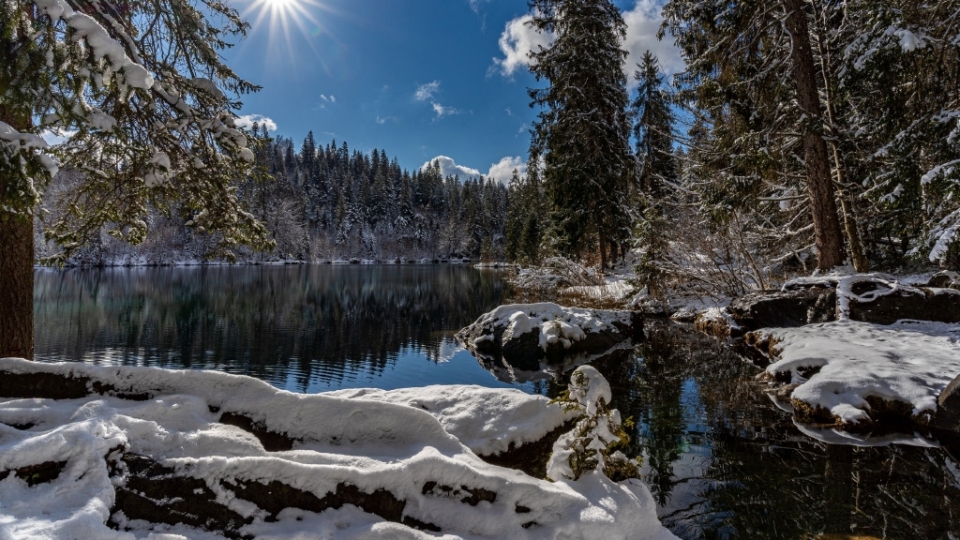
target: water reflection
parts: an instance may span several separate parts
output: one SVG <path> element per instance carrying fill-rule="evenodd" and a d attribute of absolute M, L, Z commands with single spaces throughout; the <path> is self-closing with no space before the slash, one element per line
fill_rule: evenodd
<path fill-rule="evenodd" d="M 648 321 L 645 342 L 631 351 L 593 363 L 611 382 L 614 408 L 636 421 L 632 444 L 625 453 L 644 457 L 642 471 L 664 524 L 683 540 L 752 539 L 816 540 L 887 539 L 960 539 L 960 464 L 944 448 L 924 446 L 923 439 L 910 436 L 867 439 L 870 444 L 888 440 L 912 443 L 870 447 L 852 446 L 848 436 L 839 444 L 827 444 L 823 433 L 814 434 L 793 424 L 792 417 L 776 407 L 754 378 L 760 370 L 707 337 L 681 325 Z M 555 397 L 565 386 L 564 381 L 544 381 L 543 392 Z"/>
<path fill-rule="evenodd" d="M 956 538 L 960 532 L 960 465 L 944 449 L 897 445 L 870 447 L 828 444 L 803 435 L 789 416 L 776 408 L 753 378 L 758 370 L 718 345 L 715 341 L 675 325 L 656 325 L 648 329 L 649 340 L 637 349 L 637 362 L 629 369 L 622 366 L 597 366 L 613 377 L 614 405 L 638 421 L 634 452 L 644 456 L 643 474 L 658 504 L 661 520 L 683 539 L 781 538 L 785 539 L 846 538 Z"/>
<path fill-rule="evenodd" d="M 507 387 L 452 341 L 452 334 L 501 302 L 505 289 L 499 275 L 463 267 L 435 266 L 334 267 L 312 266 L 40 272 L 35 295 L 38 359 L 216 369 L 258 376 L 281 388 L 304 392 L 363 386 L 386 388 L 462 383 Z M 680 325 L 648 323 L 645 343 L 593 363 L 611 381 L 614 407 L 637 422 L 628 454 L 644 456 L 643 472 L 665 525 L 684 540 L 747 539 L 823 540 L 845 538 L 960 539 L 960 464 L 943 448 L 902 445 L 867 447 L 832 444 L 827 432 L 802 431 L 770 401 L 754 377 L 759 370 L 708 338 Z M 566 384 L 562 377 L 525 383 L 522 389 L 556 397 Z"/>
<path fill-rule="evenodd" d="M 220 267 L 38 271 L 35 288 L 36 358 L 47 361 L 82 360 L 93 363 L 211 369 L 256 376 L 282 388 L 303 392 L 358 386 L 389 388 L 448 382 L 509 386 L 490 377 L 452 340 L 452 334 L 501 302 L 505 286 L 497 273 L 458 266 L 386 266 L 346 266 Z"/>

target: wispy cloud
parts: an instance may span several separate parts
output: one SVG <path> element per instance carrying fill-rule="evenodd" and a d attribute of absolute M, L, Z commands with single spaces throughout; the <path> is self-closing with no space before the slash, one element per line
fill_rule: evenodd
<path fill-rule="evenodd" d="M 439 92 L 441 83 L 438 79 L 429 83 L 418 86 L 414 96 L 415 100 L 419 102 L 429 102 L 436 115 L 435 120 L 452 115 L 461 114 L 460 110 L 455 108 L 443 105 L 436 100 L 435 96 Z"/>
<path fill-rule="evenodd" d="M 471 10 L 475 13 L 479 13 L 480 7 L 484 4 L 489 2 L 489 0 L 468 0 Z"/>
<path fill-rule="evenodd" d="M 460 113 L 460 110 L 450 107 L 446 107 L 434 101 L 432 104 L 433 109 L 437 116 L 437 118 L 442 118 L 446 116 L 455 115 Z"/>
<path fill-rule="evenodd" d="M 421 102 L 433 100 L 435 93 L 439 91 L 440 81 L 434 81 L 418 86 L 414 96 L 416 100 Z"/>
<path fill-rule="evenodd" d="M 256 123 L 270 131 L 276 131 L 278 127 L 275 121 L 268 117 L 257 114 L 250 114 L 238 117 L 235 122 L 237 126 L 247 129 L 251 129 L 254 123 Z"/>
<path fill-rule="evenodd" d="M 324 102 L 333 103 L 337 102 L 336 101 L 336 97 L 333 95 L 326 96 L 328 95 L 321 94 L 320 97 Z"/>

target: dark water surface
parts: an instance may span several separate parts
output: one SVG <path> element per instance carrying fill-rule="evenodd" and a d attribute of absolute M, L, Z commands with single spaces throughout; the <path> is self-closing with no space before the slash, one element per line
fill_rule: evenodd
<path fill-rule="evenodd" d="M 212 369 L 255 376 L 290 391 L 313 392 L 352 387 L 402 388 L 432 384 L 477 384 L 493 387 L 515 387 L 556 397 L 565 382 L 508 383 L 496 379 L 453 342 L 453 333 L 510 297 L 499 273 L 460 266 L 352 266 L 231 267 L 38 271 L 35 293 L 37 360 L 80 361 L 103 365 L 152 365 L 173 368 Z M 644 456 L 643 471 L 665 525 L 684 540 L 741 539 L 960 539 L 960 469 L 956 457 L 934 440 L 916 441 L 929 447 L 904 445 L 862 446 L 827 444 L 807 435 L 773 404 L 753 378 L 759 370 L 712 340 L 679 325 L 648 324 L 646 343 L 594 365 L 611 381 L 616 409 L 637 421 L 629 454 Z"/>
<path fill-rule="evenodd" d="M 312 393 L 341 388 L 372 387 L 389 389 L 437 384 L 480 384 L 493 387 L 510 386 L 493 378 L 453 340 L 453 333 L 500 304 L 506 288 L 498 272 L 453 265 L 389 265 L 377 266 L 297 265 L 281 266 L 198 267 L 46 271 L 36 273 L 35 297 L 36 359 L 46 361 L 84 361 L 99 365 L 145 365 L 172 368 L 208 369 L 254 376 L 286 390 Z"/>

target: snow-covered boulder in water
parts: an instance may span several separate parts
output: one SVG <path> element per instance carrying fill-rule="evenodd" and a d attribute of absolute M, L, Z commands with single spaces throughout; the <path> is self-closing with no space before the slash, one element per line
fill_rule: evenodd
<path fill-rule="evenodd" d="M 629 341 L 640 342 L 643 338 L 643 318 L 641 312 L 567 308 L 551 303 L 503 305 L 484 315 L 456 335 L 458 341 L 476 356 L 502 360 L 516 369 L 534 371 L 539 369 L 541 361 L 559 363 L 570 357 L 601 355 Z"/>

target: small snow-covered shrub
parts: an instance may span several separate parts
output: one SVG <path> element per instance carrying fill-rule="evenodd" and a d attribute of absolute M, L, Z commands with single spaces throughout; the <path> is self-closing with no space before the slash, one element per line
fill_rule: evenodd
<path fill-rule="evenodd" d="M 629 443 L 629 436 L 624 428 L 633 426 L 632 420 L 621 421 L 619 410 L 609 408 L 611 393 L 609 383 L 594 367 L 586 365 L 578 368 L 572 373 L 569 387 L 556 401 L 566 410 L 579 411 L 582 415 L 573 430 L 561 436 L 555 443 L 547 468 L 547 476 L 554 481 L 562 479 L 577 480 L 588 471 L 599 470 L 614 481 L 639 477 L 639 459 L 631 460 L 616 448 Z"/>

